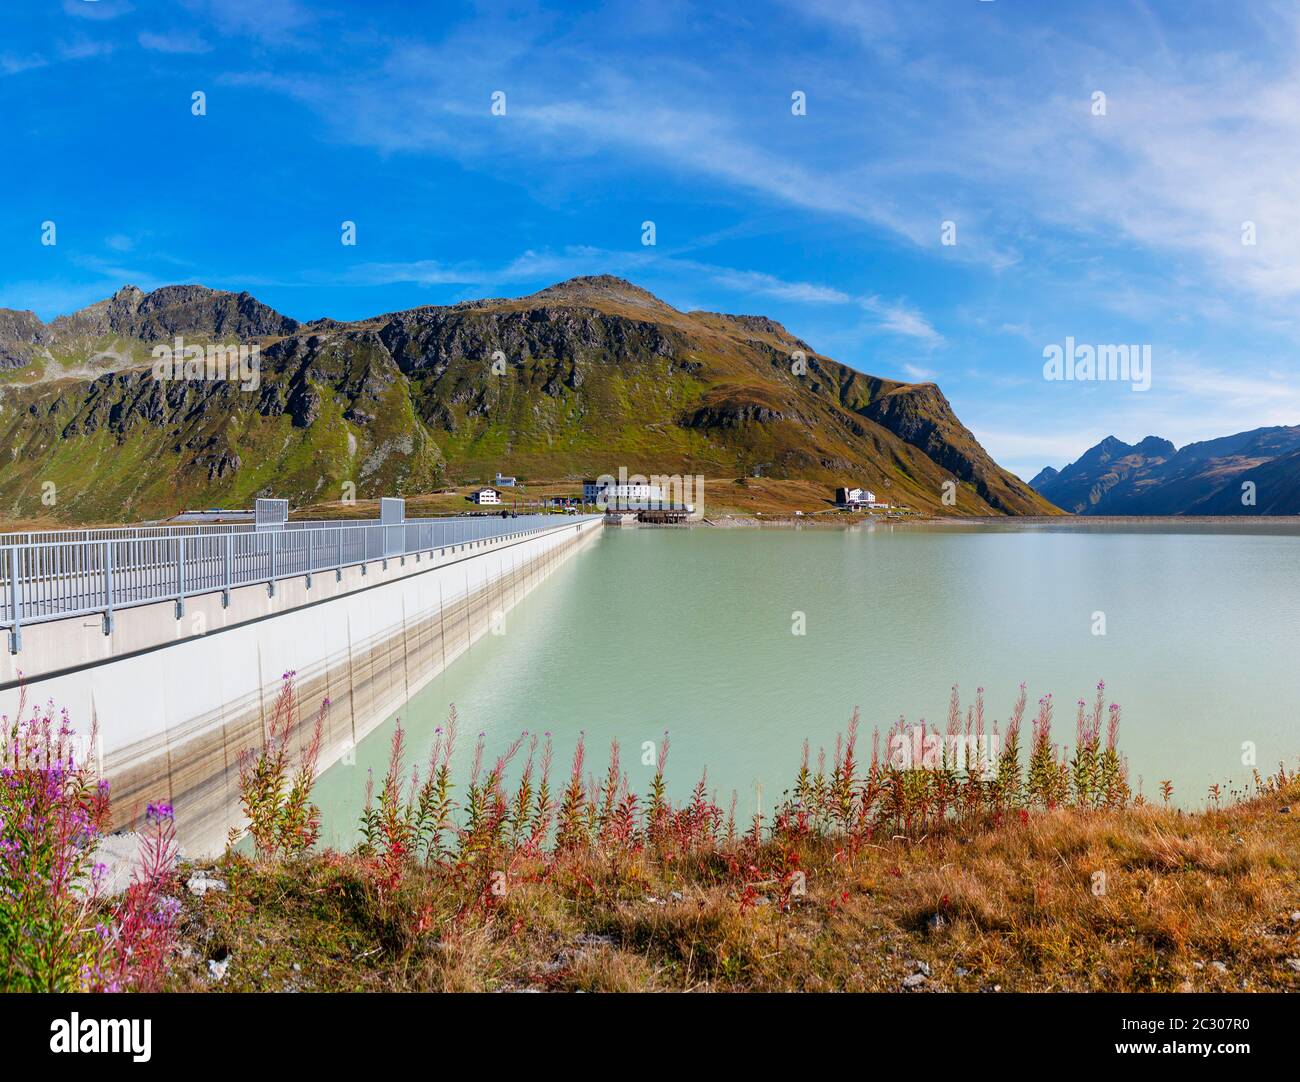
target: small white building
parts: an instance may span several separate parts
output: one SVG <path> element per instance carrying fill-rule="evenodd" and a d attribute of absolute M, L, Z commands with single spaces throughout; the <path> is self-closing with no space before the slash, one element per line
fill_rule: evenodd
<path fill-rule="evenodd" d="M 504 475 L 497 471 L 495 479 L 495 484 L 499 487 L 515 487 L 517 483 L 516 477 Z"/>
<path fill-rule="evenodd" d="M 491 488 L 484 487 L 470 494 L 468 498 L 476 504 L 483 505 L 499 505 L 501 501 L 498 492 Z"/>

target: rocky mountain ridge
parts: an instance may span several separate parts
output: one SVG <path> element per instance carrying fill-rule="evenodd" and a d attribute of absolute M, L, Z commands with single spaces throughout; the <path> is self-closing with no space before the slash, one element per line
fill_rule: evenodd
<path fill-rule="evenodd" d="M 1300 513 L 1300 426 L 1277 426 L 1256 429 L 1176 448 L 1172 442 L 1151 435 L 1132 446 L 1110 435 L 1060 471 L 1045 469 L 1030 482 L 1035 490 L 1068 512 L 1090 515 L 1232 515 Z"/>
<path fill-rule="evenodd" d="M 531 295 L 416 308 L 355 321 L 293 321 L 247 294 L 176 285 L 146 293 L 132 287 L 47 325 L 30 313 L 0 310 L 0 427 L 13 451 L 0 472 L 0 505 L 15 515 L 49 512 L 40 499 L 44 480 L 60 492 L 55 514 L 74 520 L 137 518 L 172 513 L 184 506 L 245 504 L 271 491 L 299 503 L 336 498 L 351 484 L 359 497 L 428 491 L 448 483 L 487 479 L 497 470 L 550 481 L 616 471 L 701 474 L 713 478 L 760 475 L 866 485 L 916 510 L 963 514 L 1054 513 L 1047 501 L 991 460 L 933 383 L 905 383 L 869 376 L 824 357 L 768 317 L 680 311 L 622 278 L 596 276 L 559 283 Z M 258 346 L 259 380 L 250 391 L 229 379 L 156 380 L 150 368 L 151 349 L 180 335 L 188 343 L 241 342 Z M 943 503 L 945 481 L 957 482 L 957 505 Z"/>

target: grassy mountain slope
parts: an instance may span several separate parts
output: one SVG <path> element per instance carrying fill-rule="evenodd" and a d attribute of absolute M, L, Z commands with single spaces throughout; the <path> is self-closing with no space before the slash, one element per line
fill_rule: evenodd
<path fill-rule="evenodd" d="M 917 510 L 964 514 L 1053 513 L 1051 504 L 992 462 L 934 384 L 907 384 L 870 377 L 826 358 L 767 318 L 678 311 L 627 281 L 600 277 L 575 279 L 524 297 L 420 308 L 350 323 L 323 320 L 301 325 L 245 295 L 180 285 L 145 294 L 129 286 L 105 301 L 46 325 L 29 313 L 0 311 L 0 365 L 11 362 L 0 383 L 0 429 L 12 451 L 0 471 L 0 507 L 12 515 L 47 514 L 68 522 L 156 517 L 185 507 L 247 505 L 254 496 L 273 493 L 297 503 L 338 499 L 350 481 L 359 497 L 428 491 L 449 482 L 488 479 L 499 469 L 539 481 L 610 472 L 767 476 L 864 485 Z M 179 335 L 189 344 L 257 342 L 261 352 L 260 385 L 251 391 L 224 380 L 155 380 L 150 349 Z M 941 502 L 946 481 L 958 482 L 956 507 Z M 41 504 L 45 481 L 55 483 L 56 504 Z M 797 352 L 806 356 L 806 373 L 791 363 Z"/>

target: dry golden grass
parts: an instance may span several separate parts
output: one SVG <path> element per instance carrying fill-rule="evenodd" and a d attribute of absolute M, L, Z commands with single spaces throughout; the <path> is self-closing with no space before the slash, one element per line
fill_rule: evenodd
<path fill-rule="evenodd" d="M 1294 782 L 1287 789 L 1221 810 L 1187 813 L 1146 806 L 1119 811 L 1058 810 L 994 826 L 913 838 L 881 838 L 848 852 L 835 839 L 806 839 L 788 850 L 771 841 L 756 849 L 742 843 L 662 864 L 640 853 L 612 864 L 589 856 L 548 864 L 516 860 L 500 898 L 484 895 L 482 872 L 413 869 L 392 895 L 384 895 L 372 868 L 355 856 L 326 855 L 271 869 L 228 856 L 217 873 L 230 878 L 230 892 L 186 899 L 185 957 L 172 968 L 172 987 L 186 989 L 595 990 L 901 990 L 905 979 L 917 990 L 1300 990 L 1300 920 L 1300 831 L 1295 810 L 1300 790 Z M 796 859 L 806 875 L 806 893 L 788 896 L 773 871 Z M 207 975 L 207 960 L 228 951 L 232 962 L 220 984 Z"/>
<path fill-rule="evenodd" d="M 790 516 L 797 510 L 807 516 L 828 514 L 841 517 L 835 508 L 833 488 L 810 481 L 747 477 L 743 478 L 707 478 L 705 484 L 704 514 L 708 519 L 726 515 L 757 516 Z"/>

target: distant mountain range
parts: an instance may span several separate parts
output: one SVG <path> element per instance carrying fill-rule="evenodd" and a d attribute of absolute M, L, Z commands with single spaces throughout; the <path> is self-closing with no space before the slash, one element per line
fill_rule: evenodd
<path fill-rule="evenodd" d="M 1132 446 L 1110 435 L 1062 470 L 1044 468 L 1029 485 L 1066 512 L 1088 515 L 1269 515 L 1300 514 L 1300 426 L 1262 428 L 1176 448 L 1172 442 L 1151 435 Z"/>
<path fill-rule="evenodd" d="M 145 292 L 130 286 L 79 312 L 45 323 L 30 312 L 0 310 L 0 435 L 11 452 L 0 469 L 0 514 L 50 516 L 70 521 L 116 521 L 171 514 L 185 507 L 247 506 L 256 495 L 275 494 L 296 504 L 339 499 L 350 481 L 358 497 L 428 492 L 450 483 L 489 479 L 497 470 L 533 479 L 566 480 L 628 468 L 629 472 L 791 478 L 870 487 L 891 502 L 945 514 L 1055 514 L 1056 508 L 987 455 L 934 383 L 905 383 L 869 376 L 824 357 L 768 317 L 680 311 L 618 277 L 575 278 L 526 297 L 417 308 L 353 322 L 292 320 L 251 297 L 191 284 Z M 188 343 L 255 343 L 261 370 L 252 390 L 230 379 L 155 379 L 151 350 L 180 336 Z M 942 501 L 949 482 L 957 482 L 955 507 Z M 41 499 L 53 481 L 56 503 Z"/>

